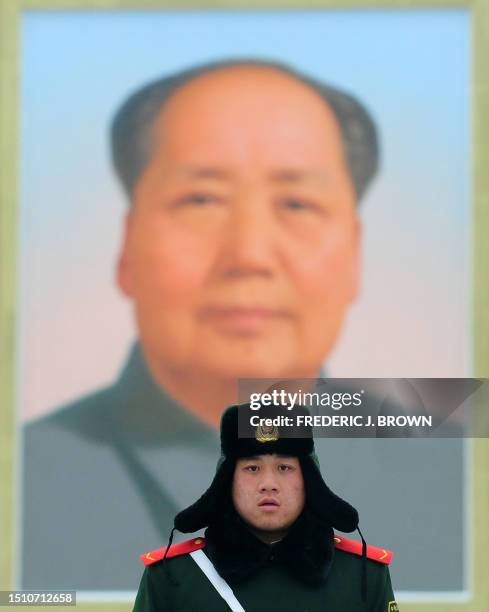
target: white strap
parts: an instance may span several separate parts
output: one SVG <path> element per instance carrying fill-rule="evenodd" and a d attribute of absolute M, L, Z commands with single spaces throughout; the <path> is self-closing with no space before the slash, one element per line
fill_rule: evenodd
<path fill-rule="evenodd" d="M 225 580 L 219 575 L 211 561 L 202 550 L 197 550 L 189 553 L 190 555 L 218 592 L 228 605 L 233 612 L 246 612 L 235 596 L 232 590 Z"/>

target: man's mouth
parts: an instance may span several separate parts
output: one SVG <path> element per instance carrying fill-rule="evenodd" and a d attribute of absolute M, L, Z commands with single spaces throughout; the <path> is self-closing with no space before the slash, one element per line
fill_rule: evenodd
<path fill-rule="evenodd" d="M 273 510 L 279 507 L 280 505 L 278 501 L 276 499 L 272 498 L 265 498 L 259 502 L 258 506 L 263 509 L 266 510 Z"/>

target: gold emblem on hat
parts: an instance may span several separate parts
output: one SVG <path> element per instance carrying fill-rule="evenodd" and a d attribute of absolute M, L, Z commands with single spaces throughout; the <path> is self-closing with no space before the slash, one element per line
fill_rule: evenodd
<path fill-rule="evenodd" d="M 277 426 L 271 425 L 258 425 L 255 431 L 255 437 L 257 441 L 262 443 L 269 442 L 277 441 L 279 438 L 279 431 Z"/>

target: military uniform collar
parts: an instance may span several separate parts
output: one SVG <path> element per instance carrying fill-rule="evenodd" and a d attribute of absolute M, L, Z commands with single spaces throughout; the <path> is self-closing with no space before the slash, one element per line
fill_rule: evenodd
<path fill-rule="evenodd" d="M 199 440 L 212 439 L 214 445 L 218 435 L 214 430 L 191 413 L 188 409 L 173 398 L 155 382 L 146 364 L 140 344 L 136 342 L 131 349 L 128 359 L 122 371 L 114 389 L 118 399 L 111 408 L 112 419 L 116 422 L 121 433 L 126 433 L 132 441 L 143 445 L 158 446 L 163 442 L 177 444 L 181 441 L 191 439 Z"/>

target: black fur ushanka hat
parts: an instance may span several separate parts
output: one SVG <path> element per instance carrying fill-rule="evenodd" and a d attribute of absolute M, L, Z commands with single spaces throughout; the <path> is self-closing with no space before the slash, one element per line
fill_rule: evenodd
<path fill-rule="evenodd" d="M 332 492 L 323 480 L 319 467 L 319 463 L 314 451 L 314 442 L 311 429 L 301 428 L 294 429 L 289 427 L 251 425 L 250 415 L 258 415 L 252 411 L 249 403 L 230 406 L 224 413 L 221 420 L 221 455 L 213 481 L 205 493 L 193 504 L 176 515 L 173 527 L 184 533 L 194 532 L 210 525 L 218 517 L 219 512 L 230 492 L 236 461 L 240 458 L 256 456 L 264 454 L 275 454 L 298 457 L 300 463 L 304 480 L 306 504 L 309 511 L 325 524 L 344 532 L 351 532 L 357 529 L 359 519 L 357 511 L 352 506 Z M 291 412 L 284 406 L 273 406 L 269 411 L 260 409 L 259 417 L 290 417 Z M 294 414 L 302 413 L 309 414 L 306 408 L 299 406 L 293 406 Z"/>

